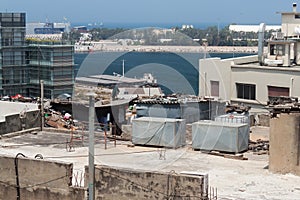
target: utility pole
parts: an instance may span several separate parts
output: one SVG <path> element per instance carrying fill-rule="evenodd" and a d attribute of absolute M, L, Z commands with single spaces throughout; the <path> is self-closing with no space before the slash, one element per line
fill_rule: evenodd
<path fill-rule="evenodd" d="M 95 117 L 94 94 L 89 93 L 91 94 L 87 95 L 89 96 L 89 183 L 88 187 L 89 195 L 89 200 L 94 200 L 95 194 L 94 196 L 94 191 L 95 187 L 94 184 L 95 176 L 94 171 L 95 173 L 94 160 L 94 115 Z"/>
<path fill-rule="evenodd" d="M 44 81 L 42 80 L 40 81 L 41 93 L 41 111 L 40 109 L 41 113 L 41 131 L 43 131 L 44 123 Z"/>

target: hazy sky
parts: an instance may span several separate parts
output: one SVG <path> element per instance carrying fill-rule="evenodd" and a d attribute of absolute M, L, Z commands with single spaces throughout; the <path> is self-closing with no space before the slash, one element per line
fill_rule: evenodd
<path fill-rule="evenodd" d="M 205 23 L 218 22 L 222 23 L 257 24 L 264 22 L 268 24 L 280 24 L 280 15 L 275 12 L 286 11 L 292 11 L 292 2 L 298 2 L 300 12 L 300 1 L 284 0 L 105 0 L 107 1 L 99 0 L 0 0 L 1 9 L 0 12 L 27 12 L 27 22 L 43 22 L 47 19 L 52 22 L 56 22 L 63 21 L 64 16 L 72 23 L 82 22 L 125 23 Z"/>

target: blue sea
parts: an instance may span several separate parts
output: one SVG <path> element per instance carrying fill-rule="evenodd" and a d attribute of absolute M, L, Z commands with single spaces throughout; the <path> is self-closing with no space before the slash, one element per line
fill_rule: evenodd
<path fill-rule="evenodd" d="M 182 53 L 160 52 L 95 52 L 91 53 L 76 53 L 74 59 L 76 66 L 76 74 L 79 76 L 84 76 L 106 74 L 110 75 L 117 74 L 122 75 L 123 61 L 124 59 L 124 71 L 126 77 L 138 78 L 142 78 L 145 73 L 152 73 L 157 80 L 158 84 L 162 87 L 164 93 L 167 94 L 177 93 L 198 95 L 199 89 L 199 65 L 199 59 L 203 58 L 204 54 L 194 53 Z M 227 58 L 244 56 L 252 54 L 239 53 L 241 54 L 223 53 L 211 53 L 207 56 L 214 57 Z"/>

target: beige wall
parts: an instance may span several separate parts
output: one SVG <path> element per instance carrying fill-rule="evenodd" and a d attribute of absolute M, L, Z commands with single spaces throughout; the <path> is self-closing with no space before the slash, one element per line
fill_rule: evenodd
<path fill-rule="evenodd" d="M 71 187 L 72 181 L 73 164 L 69 163 L 58 162 L 52 161 L 48 161 L 41 159 L 27 158 L 23 158 L 20 156 L 17 161 L 18 161 L 18 168 L 20 191 L 20 195 L 22 200 L 27 199 L 29 200 L 34 199 L 71 199 L 84 199 L 84 194 L 85 192 L 83 188 L 75 188 Z M 0 199 L 16 199 L 16 182 L 15 159 L 14 157 L 0 156 Z"/>
<path fill-rule="evenodd" d="M 270 147 L 269 168 L 271 172 L 284 174 L 288 173 L 292 173 L 300 176 L 300 164 L 299 166 L 300 158 L 300 126 L 299 128 L 300 120 L 300 113 L 283 113 L 277 115 L 277 117 L 271 119 L 270 124 Z"/>
<path fill-rule="evenodd" d="M 219 97 L 223 100 L 230 100 L 231 93 L 230 88 L 231 75 L 230 70 L 231 61 L 229 60 L 222 60 L 219 58 L 210 58 L 208 59 L 201 59 L 199 62 L 199 96 L 211 96 L 211 86 L 210 81 L 219 81 Z"/>
<path fill-rule="evenodd" d="M 262 103 L 266 103 L 268 99 L 268 91 L 267 86 L 287 87 L 289 88 L 293 85 L 292 91 L 290 88 L 290 92 L 292 92 L 291 96 L 296 96 L 300 97 L 300 71 L 296 70 L 289 70 L 292 68 L 286 68 L 282 70 L 278 67 L 259 67 L 261 66 L 253 67 L 245 67 L 237 66 L 239 67 L 232 66 L 232 81 L 231 85 L 232 95 L 231 99 L 235 99 L 237 96 L 235 87 L 235 83 L 241 83 L 256 84 L 256 99 Z M 293 81 L 291 80 L 293 77 Z"/>
<path fill-rule="evenodd" d="M 151 200 L 162 199 L 200 199 L 207 200 L 208 184 L 207 175 L 192 175 L 172 173 L 163 173 L 147 171 L 141 171 L 132 169 L 128 169 L 105 166 L 95 166 L 95 199 L 110 200 L 114 199 L 119 200 L 129 200 L 127 199 L 136 200 L 147 199 Z"/>
<path fill-rule="evenodd" d="M 21 155 L 18 160 L 18 166 L 20 185 L 21 187 L 25 186 L 34 185 L 38 183 L 47 183 L 42 185 L 45 187 L 50 187 L 54 188 L 67 189 L 71 185 L 71 181 L 73 169 L 73 164 L 69 163 L 62 163 L 37 159 L 22 158 Z M 1 180 L 6 182 L 10 184 L 15 184 L 16 181 L 15 176 L 15 170 L 14 158 L 12 157 L 0 156 L 0 165 L 2 169 L 0 173 Z M 49 182 L 47 181 L 57 178 L 57 180 Z"/>
<path fill-rule="evenodd" d="M 295 34 L 295 27 L 299 26 L 300 23 L 300 19 L 295 19 L 295 14 L 300 14 L 298 13 L 283 13 L 282 16 L 282 31 L 284 34 L 284 36 L 294 36 Z"/>
<path fill-rule="evenodd" d="M 300 67 L 273 67 L 250 64 L 238 65 L 241 63 L 257 61 L 257 56 L 248 56 L 240 58 L 219 60 L 219 58 L 203 59 L 199 61 L 200 68 L 199 89 L 199 96 L 205 96 L 205 89 L 207 89 L 206 97 L 210 95 L 210 80 L 219 81 L 219 97 L 224 100 L 240 101 L 242 102 L 255 104 L 266 103 L 268 100 L 268 93 L 267 86 L 287 87 L 290 88 L 290 96 L 300 97 Z M 236 83 L 255 84 L 256 86 L 256 97 L 257 101 L 249 100 L 237 99 L 236 87 Z"/>

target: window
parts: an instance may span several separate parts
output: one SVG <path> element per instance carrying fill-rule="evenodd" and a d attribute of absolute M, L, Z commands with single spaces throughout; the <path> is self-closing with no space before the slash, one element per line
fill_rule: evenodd
<path fill-rule="evenodd" d="M 214 96 L 219 97 L 219 81 L 210 81 L 211 87 L 211 96 Z"/>
<path fill-rule="evenodd" d="M 283 44 L 271 44 L 270 47 L 270 55 L 275 55 L 280 56 L 284 55 L 284 53 L 285 49 Z"/>
<path fill-rule="evenodd" d="M 284 87 L 268 86 L 268 96 L 274 97 L 283 96 L 289 96 L 289 88 Z"/>
<path fill-rule="evenodd" d="M 257 99 L 256 98 L 256 86 L 252 84 L 248 84 L 236 83 L 237 94 L 237 98 L 253 100 Z"/>

